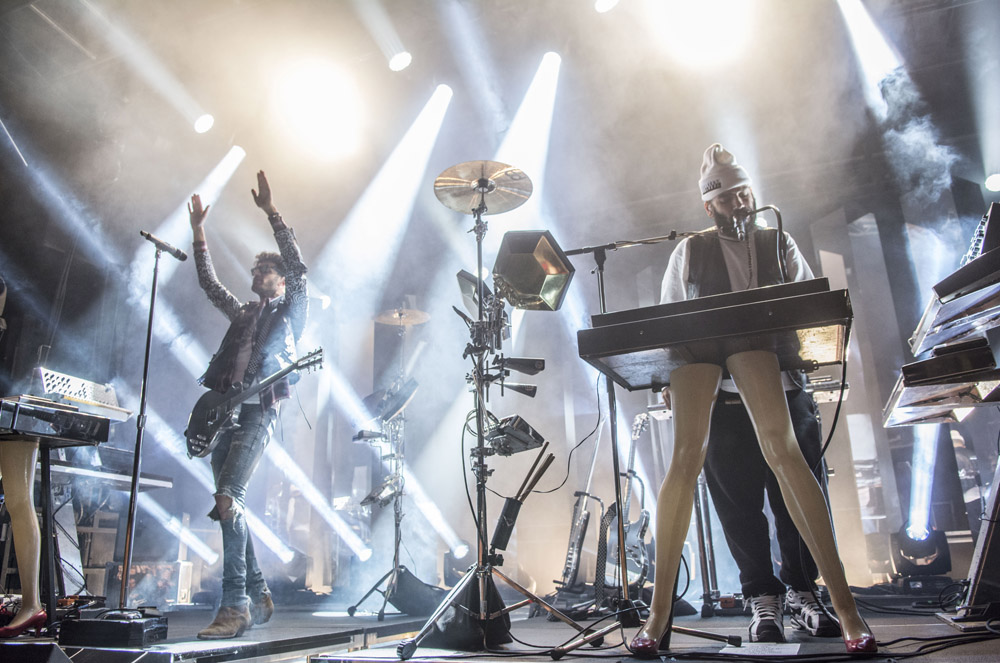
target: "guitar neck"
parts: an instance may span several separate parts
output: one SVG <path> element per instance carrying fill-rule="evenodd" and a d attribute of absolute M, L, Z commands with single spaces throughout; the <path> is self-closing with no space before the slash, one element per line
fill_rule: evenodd
<path fill-rule="evenodd" d="M 316 350 L 306 356 L 265 378 L 250 388 L 237 394 L 232 401 L 234 405 L 246 401 L 285 377 L 296 370 L 310 366 L 321 361 L 321 350 Z"/>

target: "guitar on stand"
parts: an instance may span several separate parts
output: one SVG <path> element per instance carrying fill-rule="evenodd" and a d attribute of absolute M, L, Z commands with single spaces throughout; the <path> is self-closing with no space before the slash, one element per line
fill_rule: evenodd
<path fill-rule="evenodd" d="M 599 606 L 603 603 L 605 587 L 616 588 L 621 587 L 621 578 L 626 576 L 630 589 L 629 595 L 639 595 L 650 571 L 650 564 L 645 537 L 650 521 L 650 513 L 644 508 L 645 486 L 635 473 L 634 468 L 637 440 L 649 426 L 649 415 L 641 412 L 633 421 L 624 493 L 625 499 L 622 510 L 626 567 L 620 574 L 618 566 L 619 552 L 617 517 L 614 506 L 609 508 L 601 523 L 601 538 L 607 542 L 604 546 L 599 546 L 597 577 L 595 584 L 595 596 Z M 629 522 L 633 481 L 638 482 L 640 489 L 640 515 L 634 522 Z"/>
<path fill-rule="evenodd" d="M 245 389 L 240 385 L 235 385 L 224 394 L 210 390 L 203 394 L 196 403 L 191 413 L 185 435 L 188 453 L 192 457 L 204 457 L 211 453 L 221 440 L 222 434 L 236 427 L 240 405 L 292 372 L 322 365 L 323 357 L 323 348 L 318 348 L 290 365 L 259 381 L 256 385 Z"/>
<path fill-rule="evenodd" d="M 588 505 L 588 500 L 596 500 L 599 504 L 602 518 L 604 513 L 603 501 L 590 493 L 600 445 L 600 433 L 603 429 L 604 419 L 599 424 L 599 432 L 585 489 L 574 493 L 576 500 L 574 507 L 566 557 L 561 579 L 555 582 L 558 588 L 553 604 L 565 611 L 586 611 L 592 602 L 592 597 L 587 590 L 586 580 L 580 577 L 580 561 L 591 515 Z"/>

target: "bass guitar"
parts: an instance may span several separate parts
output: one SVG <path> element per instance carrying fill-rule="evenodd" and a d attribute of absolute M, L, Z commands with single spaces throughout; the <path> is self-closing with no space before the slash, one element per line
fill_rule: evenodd
<path fill-rule="evenodd" d="M 635 586 L 641 588 L 649 574 L 649 557 L 644 539 L 650 522 L 650 514 L 644 507 L 645 487 L 634 471 L 636 442 L 649 425 L 649 416 L 645 413 L 639 413 L 633 423 L 628 465 L 626 471 L 625 500 L 622 510 L 625 548 L 627 569 L 626 573 L 630 587 Z M 609 521 L 607 555 L 605 562 L 605 585 L 609 587 L 620 587 L 618 568 L 619 555 L 617 515 L 612 515 Z M 640 502 L 640 514 L 636 521 L 630 523 L 629 518 L 633 481 L 637 481 L 641 487 Z"/>
<path fill-rule="evenodd" d="M 322 348 L 317 348 L 297 361 L 262 380 L 252 387 L 244 390 L 240 385 L 235 385 L 224 394 L 211 390 L 202 395 L 196 403 L 191 413 L 185 433 L 189 457 L 203 457 L 211 453 L 220 441 L 222 434 L 237 427 L 238 409 L 241 404 L 294 371 L 304 370 L 323 365 Z"/>

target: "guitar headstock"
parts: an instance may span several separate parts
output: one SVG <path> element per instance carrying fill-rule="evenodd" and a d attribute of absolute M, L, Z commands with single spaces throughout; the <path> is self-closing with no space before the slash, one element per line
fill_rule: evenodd
<path fill-rule="evenodd" d="M 633 421 L 631 438 L 635 442 L 649 426 L 649 415 L 646 413 L 639 413 Z"/>
<path fill-rule="evenodd" d="M 305 371 L 317 370 L 322 367 L 323 359 L 323 349 L 320 347 L 298 359 L 295 363 L 296 370 Z"/>

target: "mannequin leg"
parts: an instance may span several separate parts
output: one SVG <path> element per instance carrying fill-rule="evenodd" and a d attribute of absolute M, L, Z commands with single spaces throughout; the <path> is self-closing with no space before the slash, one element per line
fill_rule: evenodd
<path fill-rule="evenodd" d="M 828 587 L 833 605 L 840 620 L 844 638 L 851 651 L 874 651 L 875 643 L 870 631 L 860 616 L 846 580 L 845 574 L 837 552 L 836 543 L 823 494 L 800 450 L 794 434 L 781 381 L 777 358 L 772 352 L 750 351 L 736 354 L 727 359 L 727 366 L 751 416 L 764 456 L 778 481 L 790 515 L 814 559 Z"/>
<path fill-rule="evenodd" d="M 633 650 L 639 650 L 644 654 L 655 654 L 656 645 L 666 631 L 672 609 L 674 585 L 683 546 L 690 524 L 695 486 L 705 458 L 711 416 L 722 375 L 721 367 L 709 364 L 690 364 L 674 370 L 671 376 L 671 397 L 673 414 L 674 446 L 670 467 L 658 493 L 656 527 L 656 569 L 649 617 L 632 642 Z"/>
<path fill-rule="evenodd" d="M 36 463 L 38 456 L 38 443 L 36 439 L 26 438 L 22 440 L 5 440 L 0 446 L 0 476 L 3 480 L 6 506 L 10 514 L 13 537 L 17 558 L 22 597 L 22 607 L 7 628 L 16 628 L 42 611 L 39 592 L 39 577 L 41 542 L 40 530 L 35 510 L 33 493 Z"/>

